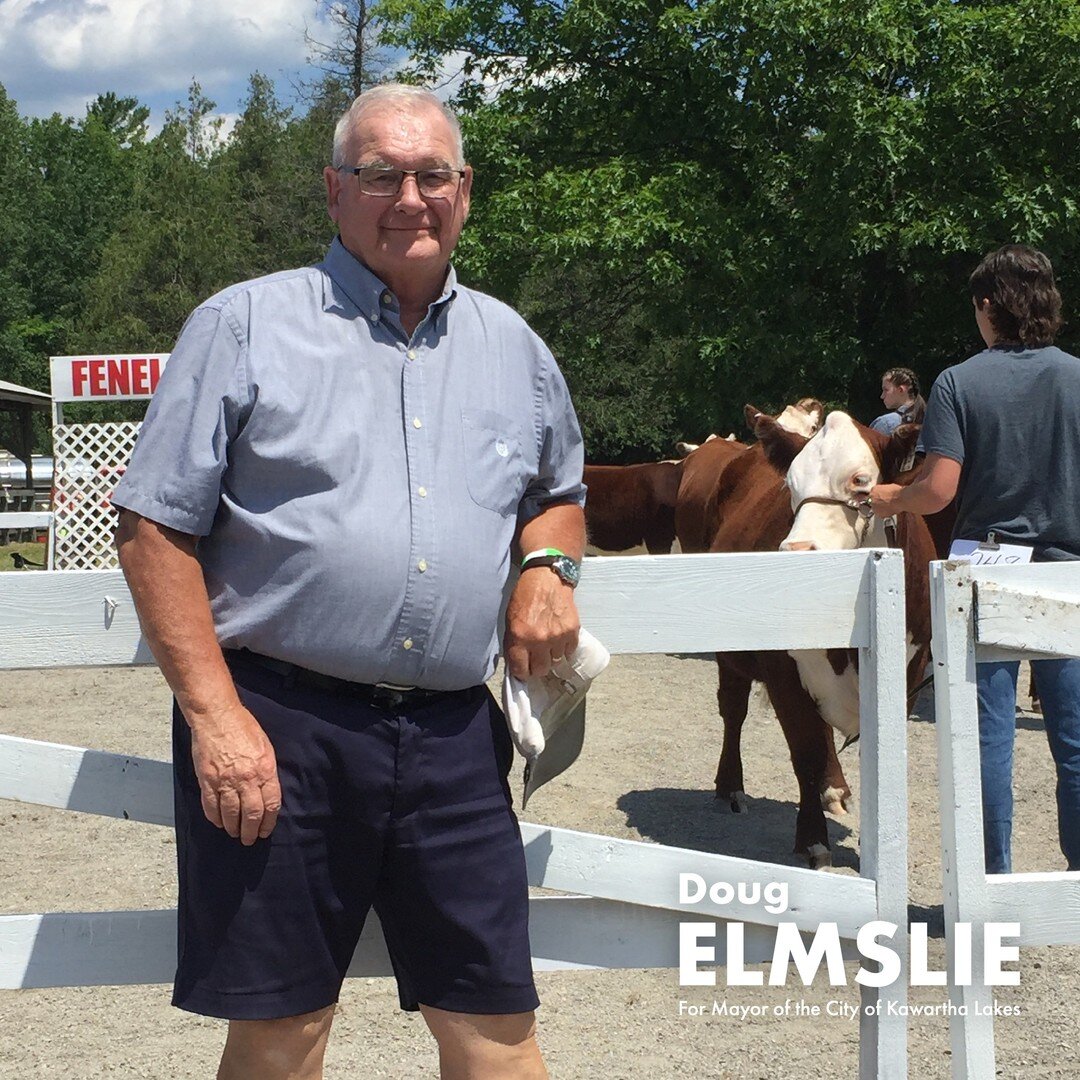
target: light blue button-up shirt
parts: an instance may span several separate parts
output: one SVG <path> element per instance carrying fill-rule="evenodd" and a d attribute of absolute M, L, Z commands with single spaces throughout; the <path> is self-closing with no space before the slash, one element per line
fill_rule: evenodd
<path fill-rule="evenodd" d="M 492 674 L 497 658 L 497 623 L 515 528 L 553 502 L 584 502 L 582 441 L 567 388 L 550 352 L 514 311 L 492 298 L 457 284 L 451 269 L 444 291 L 410 339 L 401 326 L 396 297 L 335 239 L 323 264 L 238 284 L 209 299 L 190 316 L 170 357 L 113 503 L 199 539 L 198 548 L 219 641 L 353 681 L 455 689 L 480 683 Z"/>

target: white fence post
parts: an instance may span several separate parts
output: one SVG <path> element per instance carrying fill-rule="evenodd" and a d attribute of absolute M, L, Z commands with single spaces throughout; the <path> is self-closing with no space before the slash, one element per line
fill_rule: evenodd
<path fill-rule="evenodd" d="M 860 835 L 860 873 L 878 882 L 878 917 L 898 926 L 892 944 L 901 959 L 901 974 L 891 986 L 880 989 L 861 988 L 862 1004 L 881 1003 L 881 1011 L 869 1016 L 865 1007 L 860 1016 L 860 1076 L 899 1078 L 907 1076 L 906 1020 L 900 1007 L 893 1016 L 887 1012 L 889 1001 L 902 1008 L 907 1002 L 908 949 L 907 884 L 907 703 L 905 638 L 905 595 L 902 559 L 880 557 L 877 553 L 869 564 L 873 598 L 869 644 L 860 649 L 860 814 L 863 825 Z"/>
<path fill-rule="evenodd" d="M 957 1080 L 992 1080 L 995 1074 L 991 988 L 982 984 L 984 949 L 982 928 L 987 922 L 1020 924 L 1020 944 L 1080 944 L 1080 873 L 986 875 L 984 861 L 977 697 L 975 683 L 976 661 L 1080 656 L 1080 563 L 1047 563 L 1022 566 L 971 566 L 965 562 L 931 563 L 931 596 L 942 843 L 942 867 L 950 1000 L 957 1010 L 950 1015 L 953 1077 Z M 953 947 L 957 922 L 972 925 L 972 986 L 957 986 Z"/>
<path fill-rule="evenodd" d="M 971 1080 L 989 1080 L 994 1076 L 993 1019 L 985 1010 L 991 999 L 990 989 L 977 979 L 967 986 L 957 986 L 952 956 L 957 922 L 972 922 L 972 971 L 981 973 L 983 956 L 982 935 L 977 930 L 987 920 L 979 764 L 978 719 L 975 692 L 975 667 L 971 575 L 969 564 L 932 563 L 931 568 L 934 691 L 938 747 L 943 876 L 943 903 L 948 959 L 949 1003 L 967 1012 L 967 1017 L 949 1014 L 953 1077 Z"/>

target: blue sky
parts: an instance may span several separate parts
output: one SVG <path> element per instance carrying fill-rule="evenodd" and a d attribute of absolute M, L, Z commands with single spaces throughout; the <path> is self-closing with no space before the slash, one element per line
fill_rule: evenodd
<path fill-rule="evenodd" d="M 223 115 L 237 114 L 251 72 L 259 70 L 274 80 L 283 101 L 292 100 L 291 83 L 314 74 L 306 63 L 305 26 L 315 38 L 330 38 L 317 0 L 0 0 L 0 80 L 24 116 L 83 115 L 86 105 L 99 93 L 111 90 L 122 96 L 133 96 L 153 108 L 152 129 L 159 129 L 165 109 L 186 98 L 188 84 L 195 77 Z"/>

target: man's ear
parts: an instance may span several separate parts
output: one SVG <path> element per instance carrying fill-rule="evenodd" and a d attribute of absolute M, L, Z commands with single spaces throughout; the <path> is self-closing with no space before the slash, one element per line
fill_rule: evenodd
<path fill-rule="evenodd" d="M 887 442 L 881 447 L 882 483 L 895 482 L 900 475 L 913 467 L 915 450 L 921 433 L 921 424 L 902 424 L 888 437 Z"/>
<path fill-rule="evenodd" d="M 754 406 L 747 404 L 743 412 L 748 425 L 762 444 L 766 459 L 780 474 L 785 474 L 794 459 L 809 440 L 805 437 L 786 430 L 772 417 L 763 413 Z"/>
<path fill-rule="evenodd" d="M 463 223 L 468 220 L 471 207 L 471 190 L 474 173 L 471 165 L 465 165 L 462 181 L 463 215 Z"/>
<path fill-rule="evenodd" d="M 341 190 L 341 172 L 331 166 L 326 166 L 323 171 L 323 175 L 326 189 L 328 215 L 336 222 L 338 218 L 338 202 Z"/>

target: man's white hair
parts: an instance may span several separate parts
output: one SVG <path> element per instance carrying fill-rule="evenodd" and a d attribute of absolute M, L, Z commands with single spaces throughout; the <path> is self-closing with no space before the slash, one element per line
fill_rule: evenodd
<path fill-rule="evenodd" d="M 336 124 L 333 143 L 332 164 L 334 168 L 340 168 L 353 163 L 346 160 L 349 140 L 369 111 L 388 107 L 411 111 L 424 107 L 436 109 L 445 117 L 450 127 L 454 144 L 456 160 L 450 164 L 457 168 L 463 168 L 465 163 L 460 125 L 457 118 L 447 105 L 430 91 L 418 86 L 399 83 L 386 83 L 364 90 L 352 103 Z"/>

